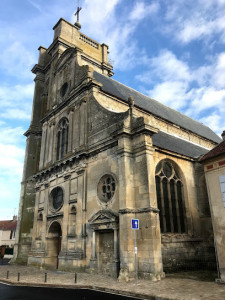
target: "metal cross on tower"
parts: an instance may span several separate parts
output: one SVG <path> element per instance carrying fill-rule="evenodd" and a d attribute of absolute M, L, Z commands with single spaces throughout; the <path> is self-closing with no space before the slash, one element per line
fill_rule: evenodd
<path fill-rule="evenodd" d="M 73 15 L 77 16 L 77 23 L 79 23 L 79 13 L 81 10 L 83 8 L 78 6 L 77 9 L 76 13 Z"/>

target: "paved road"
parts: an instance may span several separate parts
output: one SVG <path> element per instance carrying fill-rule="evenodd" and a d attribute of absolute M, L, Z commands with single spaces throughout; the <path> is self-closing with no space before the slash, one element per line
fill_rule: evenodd
<path fill-rule="evenodd" d="M 9 259 L 0 259 L 0 265 L 8 265 Z"/>
<path fill-rule="evenodd" d="M 52 288 L 30 287 L 17 286 L 13 286 L 2 284 L 0 284 L 0 300 L 58 300 L 64 300 L 62 299 L 71 300 L 99 300 L 103 299 L 112 300 L 131 300 L 135 298 L 131 298 L 123 296 L 114 295 L 96 291 L 77 289 Z"/>

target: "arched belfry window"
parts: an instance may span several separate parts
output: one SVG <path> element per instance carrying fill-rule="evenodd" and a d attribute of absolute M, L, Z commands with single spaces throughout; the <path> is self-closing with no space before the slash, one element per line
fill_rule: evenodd
<path fill-rule="evenodd" d="M 57 136 L 57 144 L 56 159 L 58 160 L 63 158 L 68 151 L 68 121 L 66 118 L 62 118 L 64 119 L 61 119 L 58 125 Z"/>
<path fill-rule="evenodd" d="M 163 160 L 157 165 L 155 178 L 156 180 L 156 187 L 158 208 L 159 210 L 161 233 L 185 233 L 187 229 L 186 226 L 186 218 L 184 202 L 183 191 L 183 184 L 180 177 L 177 169 L 171 161 Z"/>

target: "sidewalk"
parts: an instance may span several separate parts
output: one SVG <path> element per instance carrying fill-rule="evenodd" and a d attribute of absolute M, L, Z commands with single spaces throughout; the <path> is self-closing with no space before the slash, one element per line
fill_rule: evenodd
<path fill-rule="evenodd" d="M 121 294 L 129 296 L 138 297 L 143 299 L 162 300 L 172 299 L 175 300 L 196 300 L 200 299 L 209 300 L 225 300 L 225 284 L 217 284 L 213 282 L 200 281 L 192 279 L 176 278 L 175 275 L 171 275 L 161 281 L 155 282 L 140 279 L 136 285 L 134 281 L 128 283 L 124 282 L 120 282 L 107 276 L 82 273 L 77 273 L 77 283 L 74 282 L 75 277 L 74 273 L 70 273 L 57 271 L 43 270 L 31 267 L 16 265 L 0 265 L 0 282 L 19 285 L 40 286 L 47 286 L 69 288 L 87 288 Z M 47 283 L 44 282 L 45 278 L 45 273 L 47 273 Z M 20 273 L 20 280 L 18 283 L 18 273 Z M 7 280 L 7 271 L 9 271 L 9 277 Z"/>

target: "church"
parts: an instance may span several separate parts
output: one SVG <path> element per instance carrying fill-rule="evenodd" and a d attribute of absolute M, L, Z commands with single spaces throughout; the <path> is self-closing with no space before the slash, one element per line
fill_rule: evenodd
<path fill-rule="evenodd" d="M 40 46 L 38 63 L 34 65 L 32 72 L 36 75 L 31 123 L 25 134 L 27 141 L 21 192 L 16 242 L 14 250 L 14 261 L 39 267 L 78 272 L 88 272 L 104 274 L 123 280 L 128 280 L 135 277 L 135 257 L 139 277 L 157 281 L 164 277 L 166 272 L 183 269 L 187 267 L 215 266 L 215 254 L 211 219 L 203 166 L 199 163 L 199 159 L 211 149 L 221 142 L 220 138 L 208 127 L 112 79 L 113 68 L 108 59 L 108 46 L 95 41 L 81 32 L 79 22 L 72 24 L 61 18 L 54 27 L 54 36 L 52 44 L 47 48 Z M 134 231 L 131 226 L 132 219 L 139 219 L 139 229 Z"/>

